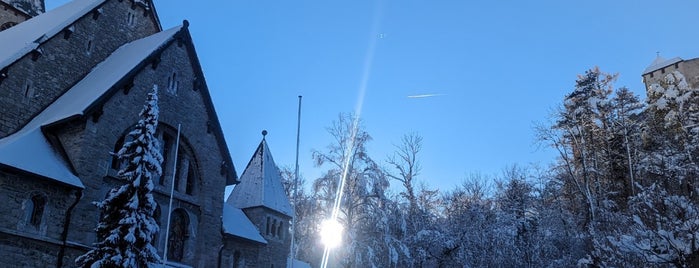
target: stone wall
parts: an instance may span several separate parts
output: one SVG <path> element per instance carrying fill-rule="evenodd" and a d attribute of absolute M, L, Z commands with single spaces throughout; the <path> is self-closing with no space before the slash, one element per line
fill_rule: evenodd
<path fill-rule="evenodd" d="M 288 233 L 288 229 L 290 218 L 278 212 L 262 207 L 251 208 L 243 209 L 246 215 L 257 228 L 268 243 L 265 247 L 260 248 L 258 260 L 259 267 L 286 267 L 286 262 L 289 255 L 290 245 L 290 234 Z M 267 217 L 275 218 L 284 222 L 283 234 L 279 235 L 268 234 L 266 231 L 267 227 Z"/>
<path fill-rule="evenodd" d="M 29 16 L 19 11 L 13 7 L 1 1 L 0 6 L 0 31 L 2 30 L 2 26 L 8 23 L 12 23 L 16 24 L 20 23 L 29 19 Z"/>
<path fill-rule="evenodd" d="M 221 268 L 233 268 L 256 267 L 270 267 L 268 266 L 263 266 L 258 259 L 260 255 L 260 249 L 266 246 L 265 245 L 230 236 L 226 236 L 221 261 Z"/>
<path fill-rule="evenodd" d="M 76 21 L 73 25 L 74 31 L 68 36 L 63 33 L 59 33 L 40 45 L 41 52 L 38 58 L 33 58 L 31 52 L 6 68 L 7 77 L 0 82 L 0 138 L 15 132 L 85 75 L 98 63 L 102 61 L 120 46 L 128 42 L 156 33 L 159 29 L 150 15 L 144 8 L 129 1 L 108 0 L 97 8 L 103 11 L 96 17 L 92 11 Z M 133 25 L 127 23 L 128 13 L 138 14 L 135 18 Z"/>
<path fill-rule="evenodd" d="M 209 109 L 200 89 L 194 90 L 195 73 L 186 46 L 174 41 L 162 52 L 160 62 L 155 69 L 148 63 L 133 76 L 133 87 L 126 93 L 119 87 L 103 105 L 103 113 L 95 122 L 91 116 L 86 120 L 65 126 L 59 131 L 58 135 L 72 163 L 86 187 L 84 198 L 78 206 L 76 220 L 70 239 L 76 242 L 89 245 L 95 242 L 96 238 L 93 231 L 99 213 L 91 202 L 103 199 L 109 188 L 120 182 L 110 175 L 115 173 L 110 166 L 112 152 L 119 138 L 132 126 L 137 122 L 139 113 L 146 99 L 146 95 L 155 84 L 159 86 L 160 127 L 174 129 L 180 123 L 183 146 L 187 145 L 193 152 L 198 174 L 194 193 L 190 195 L 176 191 L 172 209 L 182 208 L 187 212 L 190 224 L 183 263 L 195 267 L 214 267 L 218 260 L 218 250 L 221 246 L 221 221 L 225 180 L 221 172 L 221 163 L 224 159 L 223 152 L 218 146 L 217 137 L 207 129 Z M 155 197 L 161 209 L 159 220 L 164 231 L 167 223 L 168 199 L 172 178 L 166 178 L 164 185 L 156 184 Z M 168 91 L 168 79 L 173 73 L 177 73 L 178 88 L 176 92 Z M 160 231 L 156 244 L 160 253 L 164 253 L 165 233 Z"/>
<path fill-rule="evenodd" d="M 62 244 L 61 235 L 64 230 L 65 216 L 68 209 L 75 201 L 75 194 L 77 190 L 60 183 L 3 168 L 0 172 L 0 196 L 4 197 L 0 205 L 0 211 L 3 215 L 0 219 L 0 260 L 11 261 L 3 264 L 3 267 L 42 267 L 49 263 L 56 263 L 59 250 Z M 31 212 L 31 198 L 36 195 L 45 197 L 46 202 L 40 217 L 39 225 L 34 225 L 30 222 Z"/>

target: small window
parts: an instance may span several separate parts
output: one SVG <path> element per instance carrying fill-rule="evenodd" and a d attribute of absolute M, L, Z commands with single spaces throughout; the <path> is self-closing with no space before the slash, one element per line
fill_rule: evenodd
<path fill-rule="evenodd" d="M 280 221 L 278 226 L 277 233 L 277 237 L 282 238 L 283 238 L 284 234 L 283 229 L 283 222 Z"/>
<path fill-rule="evenodd" d="M 94 46 L 93 42 L 94 43 L 92 38 L 91 38 L 87 40 L 85 51 L 87 55 L 91 55 Z"/>
<path fill-rule="evenodd" d="M 163 173 L 160 177 L 159 182 L 160 185 L 164 185 L 166 177 L 165 172 L 170 165 L 169 161 L 170 157 L 171 147 L 174 146 L 173 141 L 173 137 L 171 136 L 167 133 L 163 133 L 162 136 L 161 145 L 160 150 L 161 148 L 161 154 L 163 157 L 163 162 L 161 166 Z"/>
<path fill-rule="evenodd" d="M 30 211 L 29 216 L 28 223 L 32 226 L 38 228 L 41 224 L 43 216 L 44 209 L 46 204 L 46 199 L 44 196 L 36 194 L 38 195 L 33 195 L 26 210 Z"/>
<path fill-rule="evenodd" d="M 271 220 L 270 217 L 267 217 L 266 232 L 267 235 L 271 234 L 270 233 L 271 224 Z"/>
<path fill-rule="evenodd" d="M 176 95 L 178 87 L 177 74 L 178 73 L 174 72 L 168 78 L 168 83 L 167 92 L 173 95 Z"/>
<path fill-rule="evenodd" d="M 665 72 L 665 68 L 661 68 L 661 74 L 664 74 Z"/>
<path fill-rule="evenodd" d="M 34 90 L 33 83 L 30 81 L 28 79 L 25 83 L 23 90 L 23 95 L 25 100 L 29 100 L 30 99 L 34 96 Z"/>
<path fill-rule="evenodd" d="M 126 22 L 128 26 L 132 27 L 135 26 L 136 22 L 136 16 L 133 11 L 129 11 L 127 14 Z"/>
<path fill-rule="evenodd" d="M 653 72 L 650 73 L 650 74 L 651 79 L 652 78 L 654 77 Z"/>
<path fill-rule="evenodd" d="M 275 220 L 274 218 L 271 228 L 271 234 L 273 237 L 276 236 L 277 222 L 276 218 Z"/>
<path fill-rule="evenodd" d="M 675 63 L 674 66 L 675 69 L 678 69 L 679 68 L 678 65 L 680 63 Z"/>

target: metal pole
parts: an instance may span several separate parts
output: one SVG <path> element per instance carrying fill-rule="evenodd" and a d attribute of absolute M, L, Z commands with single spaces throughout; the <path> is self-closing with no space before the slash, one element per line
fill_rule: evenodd
<path fill-rule="evenodd" d="M 295 171 L 293 191 L 293 206 L 294 214 L 292 218 L 291 248 L 290 253 L 291 258 L 290 259 L 291 263 L 290 267 L 294 268 L 295 252 L 295 238 L 296 220 L 296 216 L 297 196 L 298 196 L 297 192 L 299 172 L 299 166 L 298 162 L 299 156 L 300 132 L 301 116 L 301 110 L 302 96 L 298 96 L 299 99 L 298 104 L 297 130 L 296 150 Z"/>
<path fill-rule="evenodd" d="M 171 220 L 171 215 L 173 210 L 172 207 L 174 193 L 175 185 L 175 179 L 177 168 L 178 159 L 177 161 L 180 137 L 181 124 L 178 124 L 178 128 L 176 142 L 174 161 L 172 180 L 168 210 L 167 226 L 165 232 L 166 232 L 165 243 L 163 263 L 167 263 L 168 248 L 169 238 L 169 232 Z"/>

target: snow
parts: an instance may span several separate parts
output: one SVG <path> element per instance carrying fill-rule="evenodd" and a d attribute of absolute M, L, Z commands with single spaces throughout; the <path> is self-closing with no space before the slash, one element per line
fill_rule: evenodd
<path fill-rule="evenodd" d="M 683 61 L 681 58 L 677 57 L 667 60 L 659 56 L 657 56 L 657 58 L 645 69 L 644 70 L 642 74 L 644 75 L 667 66 Z"/>
<path fill-rule="evenodd" d="M 272 209 L 290 217 L 294 216 L 289 200 L 283 188 L 282 183 L 281 174 L 272 157 L 265 139 L 263 139 L 242 175 L 239 183 L 233 190 L 226 202 L 238 208 L 245 208 L 263 206 Z"/>
<path fill-rule="evenodd" d="M 130 71 L 170 39 L 180 30 L 181 26 L 173 28 L 124 45 L 118 49 L 104 61 L 96 66 L 90 73 L 33 119 L 19 131 L 0 140 L 0 163 L 78 187 L 83 187 L 82 183 L 72 172 L 65 162 L 40 132 L 43 127 L 84 114 L 87 109 L 102 96 Z M 5 32 L 0 32 L 0 39 L 4 38 L 1 34 Z M 83 0 L 78 0 L 74 2 L 86 2 Z M 5 53 L 0 49 L 0 54 Z"/>
<path fill-rule="evenodd" d="M 40 129 L 36 128 L 31 131 L 25 131 L 19 135 L 14 135 L 0 140 L 0 163 L 48 178 L 79 188 L 84 188 L 84 186 L 78 177 L 72 173 L 56 150 L 48 143 Z"/>
<path fill-rule="evenodd" d="M 288 264 L 287 267 L 290 268 L 311 268 L 310 264 L 299 260 L 298 259 L 294 259 L 292 260 L 288 260 Z"/>
<path fill-rule="evenodd" d="M 48 12 L 21 23 L 4 31 L 0 32 L 0 40 L 3 40 L 0 52 L 0 69 L 5 68 L 26 54 L 39 47 L 39 45 L 63 30 L 64 28 L 68 27 L 78 19 L 90 11 L 104 2 L 106 0 L 75 0 Z"/>
<path fill-rule="evenodd" d="M 261 236 L 259 231 L 247 217 L 241 209 L 232 206 L 228 204 L 224 204 L 223 208 L 222 225 L 224 233 L 247 239 L 265 244 L 268 242 Z"/>

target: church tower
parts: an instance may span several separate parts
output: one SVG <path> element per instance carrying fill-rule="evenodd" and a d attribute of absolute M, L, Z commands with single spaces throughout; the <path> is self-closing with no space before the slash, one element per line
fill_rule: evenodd
<path fill-rule="evenodd" d="M 280 268 L 286 266 L 291 240 L 289 229 L 291 220 L 293 216 L 293 210 L 282 184 L 281 174 L 273 159 L 265 138 L 267 131 L 262 131 L 263 138 L 240 178 L 240 183 L 236 185 L 227 201 L 228 205 L 241 209 L 256 227 L 267 242 L 267 246 L 260 249 L 257 267 L 273 267 Z"/>

